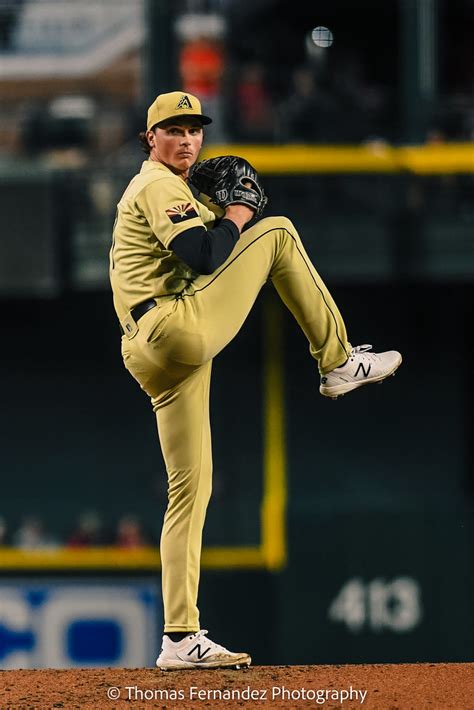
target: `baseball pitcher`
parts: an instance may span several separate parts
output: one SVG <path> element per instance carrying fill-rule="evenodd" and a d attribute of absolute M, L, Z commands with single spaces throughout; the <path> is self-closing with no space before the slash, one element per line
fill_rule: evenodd
<path fill-rule="evenodd" d="M 287 217 L 260 218 L 267 200 L 258 175 L 248 162 L 236 156 L 224 156 L 195 164 L 203 142 L 204 126 L 212 121 L 202 113 L 198 98 L 178 91 L 159 95 L 148 110 L 147 129 L 140 137 L 148 158 L 130 182 L 118 204 L 110 257 L 110 275 L 114 305 L 122 330 L 121 349 L 125 366 L 150 398 L 156 416 L 159 437 L 168 477 L 168 502 L 160 542 L 165 627 L 161 651 L 156 663 L 160 669 L 231 667 L 249 666 L 251 659 L 247 653 L 233 653 L 209 639 L 201 628 L 197 604 L 202 534 L 211 489 L 212 463 L 209 399 L 212 360 L 240 331 L 265 281 L 270 280 L 308 338 L 310 353 L 320 370 L 320 394 L 334 399 L 366 384 L 378 382 L 393 374 L 403 359 L 396 350 L 375 354 L 368 345 L 351 347 L 341 313 L 308 256 L 296 229 Z"/>

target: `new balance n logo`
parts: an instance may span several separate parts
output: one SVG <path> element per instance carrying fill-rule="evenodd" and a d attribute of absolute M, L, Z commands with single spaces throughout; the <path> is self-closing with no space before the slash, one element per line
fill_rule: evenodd
<path fill-rule="evenodd" d="M 210 647 L 209 647 L 203 651 L 201 650 L 201 646 L 200 644 L 196 644 L 188 653 L 187 655 L 190 656 L 196 651 L 197 652 L 197 656 L 199 660 L 202 660 L 206 654 L 210 651 Z"/>
<path fill-rule="evenodd" d="M 195 209 L 191 203 L 185 203 L 170 208 L 165 211 L 172 223 L 176 224 L 186 220 L 192 219 L 198 217 L 198 215 Z"/>
<path fill-rule="evenodd" d="M 358 376 L 360 370 L 362 370 L 364 377 L 368 377 L 369 374 L 371 369 L 371 364 L 368 364 L 367 369 L 364 368 L 364 364 L 361 362 L 358 367 L 355 373 L 354 377 Z"/>
<path fill-rule="evenodd" d="M 183 109 L 183 108 L 187 109 L 191 109 L 193 108 L 189 98 L 187 95 L 184 95 L 177 104 L 176 109 Z"/>

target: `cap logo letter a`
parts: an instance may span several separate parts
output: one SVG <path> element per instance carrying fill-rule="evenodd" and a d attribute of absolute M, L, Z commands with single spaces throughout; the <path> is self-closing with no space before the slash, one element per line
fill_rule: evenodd
<path fill-rule="evenodd" d="M 176 107 L 178 109 L 183 109 L 183 108 L 187 109 L 191 109 L 193 108 L 189 99 L 187 95 L 184 95 L 180 100 Z"/>

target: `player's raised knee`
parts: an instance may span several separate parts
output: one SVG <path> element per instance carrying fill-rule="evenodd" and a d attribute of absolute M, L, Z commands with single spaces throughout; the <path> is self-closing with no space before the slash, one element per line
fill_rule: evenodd
<path fill-rule="evenodd" d="M 269 229 L 283 229 L 293 234 L 296 232 L 295 228 L 291 220 L 284 216 L 272 216 L 261 219 L 258 224 L 264 226 Z"/>

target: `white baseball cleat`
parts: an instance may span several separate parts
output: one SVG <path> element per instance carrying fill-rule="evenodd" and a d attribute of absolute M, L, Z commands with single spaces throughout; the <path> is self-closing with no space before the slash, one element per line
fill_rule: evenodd
<path fill-rule="evenodd" d="M 372 345 L 361 345 L 353 348 L 346 363 L 326 374 L 321 376 L 320 393 L 324 396 L 330 397 L 334 399 L 366 384 L 381 382 L 389 376 L 393 375 L 402 362 L 402 355 L 396 351 L 388 351 L 380 353 L 367 352 L 372 349 Z"/>
<path fill-rule="evenodd" d="M 207 630 L 201 630 L 197 632 L 192 632 L 179 642 L 174 642 L 165 635 L 163 637 L 161 652 L 156 662 L 156 666 L 162 670 L 229 668 L 236 668 L 249 667 L 252 658 L 246 653 L 234 653 L 206 638 Z"/>

